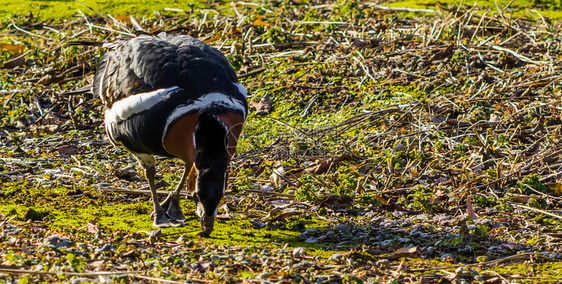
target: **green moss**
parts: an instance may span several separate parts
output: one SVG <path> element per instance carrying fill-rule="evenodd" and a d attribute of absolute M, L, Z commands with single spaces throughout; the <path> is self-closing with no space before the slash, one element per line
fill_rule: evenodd
<path fill-rule="evenodd" d="M 43 209 L 39 209 L 29 208 L 26 212 L 24 217 L 26 220 L 39 221 L 43 219 L 45 217 L 49 215 L 49 212 Z"/>
<path fill-rule="evenodd" d="M 562 263 L 560 262 L 534 263 L 530 262 L 526 262 L 524 263 L 520 263 L 502 266 L 496 266 L 492 269 L 500 274 L 513 275 L 536 275 L 536 277 L 547 277 L 558 278 L 562 277 Z"/>
<path fill-rule="evenodd" d="M 152 210 L 152 202 L 147 199 L 131 203 L 112 200 L 116 197 L 111 193 L 100 194 L 96 189 L 89 187 L 81 188 L 80 197 L 74 198 L 77 192 L 69 187 L 60 187 L 50 188 L 35 187 L 21 188 L 22 184 L 29 186 L 27 182 L 6 183 L 4 194 L 17 191 L 22 198 L 14 200 L 10 193 L 7 198 L 0 198 L 0 214 L 8 216 L 18 215 L 18 220 L 23 222 L 27 220 L 44 220 L 51 229 L 74 231 L 85 226 L 89 223 L 95 224 L 103 232 L 116 232 L 121 231 L 129 233 L 153 230 L 150 214 Z M 289 248 L 304 247 L 308 249 L 308 253 L 313 255 L 328 256 L 334 252 L 325 250 L 325 244 L 308 244 L 299 240 L 300 231 L 309 228 L 329 229 L 329 224 L 325 221 L 312 218 L 304 218 L 300 216 L 287 218 L 277 225 L 280 229 L 257 229 L 252 225 L 250 217 L 234 217 L 229 220 L 216 219 L 215 229 L 210 237 L 204 239 L 208 244 L 235 246 L 256 246 L 277 247 L 287 244 Z M 164 231 L 165 235 L 172 240 L 177 239 L 181 234 L 193 239 L 198 239 L 201 231 L 198 218 L 195 214 L 195 203 L 188 200 L 181 200 L 181 206 L 187 217 L 186 226 L 177 228 L 169 228 Z M 26 202 L 31 198 L 33 202 Z M 68 202 L 70 197 L 73 202 Z"/>
<path fill-rule="evenodd" d="M 77 2 L 78 1 L 60 0 L 43 1 L 37 0 L 27 0 L 25 1 L 9 1 L 0 6 L 0 18 L 4 18 L 9 15 L 17 13 L 26 14 L 33 14 L 41 19 L 64 18 L 69 18 L 79 14 L 78 10 L 82 11 L 83 13 L 93 15 L 93 11 Z M 131 15 L 144 16 L 148 16 L 165 8 L 172 8 L 190 11 L 194 5 L 198 6 L 200 1 L 161 0 L 138 1 L 121 0 L 115 1 L 101 0 L 103 1 L 85 0 L 81 0 L 84 4 L 98 12 L 111 14 L 115 16 L 126 16 Z M 174 13 L 171 10 L 166 13 Z M 175 12 L 177 15 L 182 13 Z"/>

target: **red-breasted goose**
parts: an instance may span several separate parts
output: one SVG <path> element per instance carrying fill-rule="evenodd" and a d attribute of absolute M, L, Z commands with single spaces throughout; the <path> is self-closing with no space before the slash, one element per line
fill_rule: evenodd
<path fill-rule="evenodd" d="M 93 85 L 93 93 L 99 96 L 106 107 L 105 118 L 105 129 L 113 146 L 123 147 L 133 154 L 144 169 L 148 180 L 154 205 L 153 227 L 166 227 L 180 225 L 186 220 L 179 205 L 179 195 L 187 180 L 188 188 L 197 203 L 197 213 L 200 218 L 203 233 L 207 235 L 212 232 L 218 205 L 224 193 L 227 181 L 227 168 L 233 154 L 248 111 L 245 88 L 238 82 L 235 72 L 223 54 L 202 41 L 183 35 L 168 35 L 163 33 L 157 36 L 142 35 L 127 41 L 106 45 L 110 49 L 101 59 Z M 159 203 L 154 181 L 156 172 L 154 155 L 177 157 L 185 163 L 185 169 L 178 185 L 163 202 Z"/>

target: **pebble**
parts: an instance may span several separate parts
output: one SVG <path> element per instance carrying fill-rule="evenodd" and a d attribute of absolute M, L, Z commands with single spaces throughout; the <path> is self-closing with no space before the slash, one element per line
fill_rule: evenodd
<path fill-rule="evenodd" d="M 329 259 L 329 260 L 333 260 L 337 261 L 342 260 L 340 259 L 344 256 L 340 253 L 336 253 L 332 255 L 331 255 Z"/>
<path fill-rule="evenodd" d="M 306 248 L 300 247 L 296 247 L 298 248 L 294 248 L 292 252 L 293 257 L 302 257 L 304 255 L 305 249 Z"/>
<path fill-rule="evenodd" d="M 389 239 L 382 241 L 380 244 L 381 247 L 389 247 L 393 245 L 394 241 L 390 239 Z"/>
<path fill-rule="evenodd" d="M 59 234 L 55 234 L 48 237 L 44 240 L 44 246 L 52 248 L 69 247 L 73 246 L 74 242 L 70 240 L 64 238 L 60 235 Z"/>
<path fill-rule="evenodd" d="M 338 224 L 336 227 L 337 230 L 344 234 L 346 234 L 350 233 L 351 229 L 350 227 L 344 224 Z"/>

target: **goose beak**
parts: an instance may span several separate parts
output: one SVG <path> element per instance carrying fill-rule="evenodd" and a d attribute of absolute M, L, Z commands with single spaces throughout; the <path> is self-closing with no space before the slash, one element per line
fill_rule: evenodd
<path fill-rule="evenodd" d="M 205 212 L 203 204 L 198 200 L 197 203 L 197 210 L 196 212 L 200 219 L 202 231 L 202 235 L 206 237 L 210 235 L 213 230 L 215 217 L 217 213 L 217 212 L 216 208 L 214 212 L 211 216 L 208 216 Z"/>
<path fill-rule="evenodd" d="M 203 215 L 205 216 L 200 217 L 202 231 L 204 236 L 209 236 L 213 230 L 214 225 L 214 221 L 215 217 L 213 216 L 209 216 Z"/>

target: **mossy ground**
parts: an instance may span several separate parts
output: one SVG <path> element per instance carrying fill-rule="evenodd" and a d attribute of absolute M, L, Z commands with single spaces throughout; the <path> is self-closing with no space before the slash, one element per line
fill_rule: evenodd
<path fill-rule="evenodd" d="M 2 17 L 2 44 L 0 58 L 6 63 L 26 51 L 25 63 L 0 71 L 2 95 L 0 203 L 1 230 L 0 255 L 7 259 L 5 264 L 22 268 L 72 272 L 95 269 L 92 263 L 102 258 L 106 269 L 145 269 L 150 276 L 183 280 L 189 275 L 221 282 L 253 280 L 263 271 L 287 281 L 330 281 L 323 273 L 341 282 L 352 282 L 356 277 L 373 282 L 443 279 L 451 274 L 415 273 L 407 269 L 478 263 L 478 259 L 499 260 L 525 251 L 538 254 L 524 259 L 529 263 L 492 264 L 478 270 L 482 277 L 494 278 L 493 270 L 505 277 L 558 277 L 560 250 L 555 233 L 562 229 L 560 221 L 536 211 L 522 211 L 518 204 L 556 213 L 559 208 L 559 182 L 551 176 L 560 165 L 551 156 L 560 140 L 560 118 L 557 106 L 561 89 L 556 76 L 560 65 L 559 23 L 539 20 L 527 7 L 541 9 L 540 13 L 558 20 L 557 3 L 514 1 L 503 19 L 495 14 L 494 3 L 478 2 L 490 9 L 461 6 L 467 14 L 400 13 L 374 9 L 367 3 L 348 1 L 324 2 L 277 1 L 228 3 L 126 2 L 83 1 L 97 11 L 115 16 L 130 28 L 126 15 L 134 14 L 150 32 L 176 29 L 202 39 L 222 50 L 240 75 L 266 69 L 240 80 L 250 91 L 249 101 L 256 103 L 267 94 L 273 103 L 271 112 L 261 116 L 251 110 L 231 168 L 231 182 L 212 237 L 201 239 L 192 201 L 183 200 L 181 204 L 188 216 L 187 227 L 164 229 L 162 238 L 151 239 L 151 203 L 147 196 L 117 191 L 141 189 L 147 183 L 133 158 L 123 150 L 112 148 L 103 134 L 103 110 L 98 99 L 90 95 L 65 96 L 58 93 L 87 84 L 103 49 L 63 46 L 66 41 L 77 39 L 111 41 L 123 36 L 115 22 L 93 16 L 86 18 L 107 29 L 88 29 L 85 17 L 72 17 L 78 8 L 90 15 L 94 15 L 75 2 L 41 1 L 6 4 L 12 20 Z M 170 158 L 158 160 L 158 180 L 168 183 L 161 189 L 173 189 L 183 166 Z M 45 249 L 44 240 L 57 231 L 79 243 L 66 251 Z M 466 16 L 474 11 L 476 15 L 488 14 L 485 31 L 464 37 L 478 25 L 477 19 Z M 392 2 L 389 6 L 439 9 L 432 3 Z M 478 218 L 467 216 L 467 192 L 471 193 Z M 194 266 L 227 262 L 215 270 L 198 271 Z M 456 281 L 475 280 L 473 273 L 458 271 Z M 392 253 L 414 248 L 418 249 L 404 257 L 387 257 Z M 243 253 L 262 260 L 254 262 L 231 255 Z M 117 250 L 98 253 L 105 243 L 114 244 Z M 274 172 L 282 168 L 287 180 L 276 180 Z M 296 247 L 306 247 L 304 254 L 287 252 Z M 161 10 L 165 7 L 185 9 L 187 13 Z M 263 259 L 280 250 L 280 259 Z M 500 52 L 493 47 L 503 47 L 517 53 Z M 441 58 L 450 45 L 455 51 Z M 287 269 L 287 262 L 302 268 Z M 516 34 L 510 22 L 523 31 Z M 529 12 L 524 19 L 511 18 Z M 325 162 L 329 168 L 317 170 Z M 75 256 L 90 266 L 82 266 Z M 45 256 L 58 256 L 63 262 Z"/>
<path fill-rule="evenodd" d="M 184 13 L 199 9 L 222 7 L 221 12 L 230 13 L 229 3 L 220 1 L 208 3 L 198 0 L 187 1 L 171 0 L 132 1 L 126 0 L 115 1 L 101 0 L 84 0 L 79 2 L 70 0 L 57 0 L 39 1 L 35 0 L 15 1 L 4 1 L 0 7 L 0 18 L 15 14 L 27 14 L 31 13 L 41 19 L 55 19 L 71 17 L 78 15 L 78 9 L 88 15 L 93 15 L 95 11 L 116 16 L 127 16 L 131 15 L 153 17 L 155 13 Z M 546 1 L 534 0 L 516 0 L 509 6 L 518 10 L 514 15 L 519 16 L 527 14 L 538 16 L 533 10 L 540 10 L 541 16 L 557 19 L 562 17 L 561 2 L 553 0 Z M 405 7 L 415 9 L 437 9 L 437 3 L 430 1 L 392 1 L 387 3 L 382 2 L 380 6 L 397 7 Z M 498 7 L 504 7 L 512 1 L 504 0 L 497 1 L 477 1 L 463 2 L 463 4 L 490 8 L 493 12 Z M 440 5 L 459 5 L 462 1 L 439 1 Z M 346 11 L 346 3 L 354 3 L 354 1 L 341 1 L 342 9 Z M 506 11 L 506 14 L 511 14 L 511 9 Z M 165 11 L 164 8 L 172 8 Z M 302 4 L 307 2 L 302 0 Z"/>

